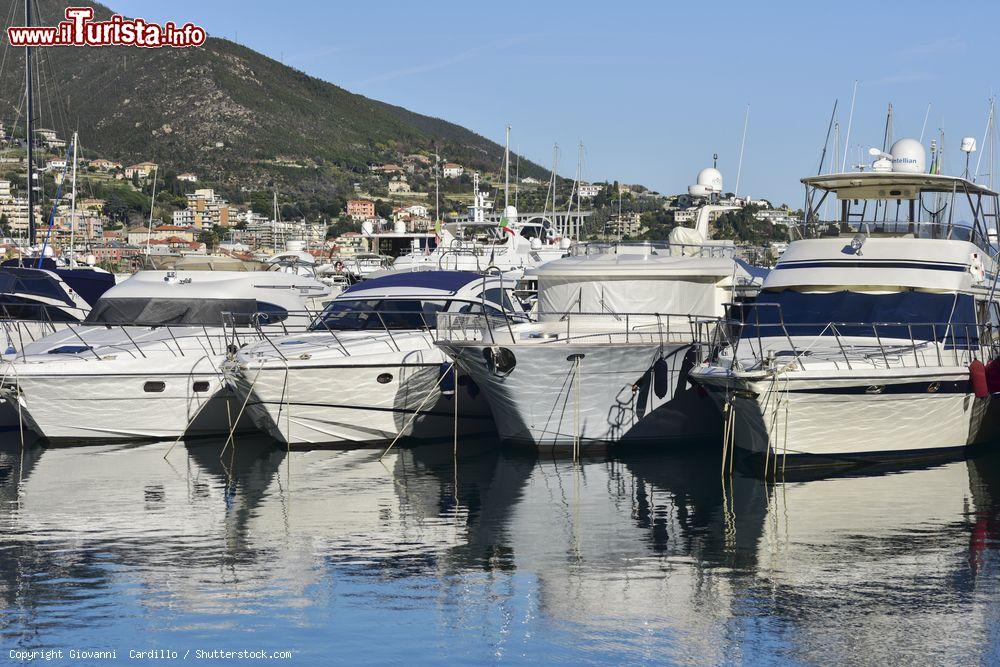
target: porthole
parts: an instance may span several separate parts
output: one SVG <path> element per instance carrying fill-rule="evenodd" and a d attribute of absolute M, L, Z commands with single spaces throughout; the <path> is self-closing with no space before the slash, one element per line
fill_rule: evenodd
<path fill-rule="evenodd" d="M 937 393 L 940 389 L 940 382 L 933 382 L 928 385 L 927 392 L 930 393 Z"/>
<path fill-rule="evenodd" d="M 392 374 L 388 373 L 382 373 L 376 377 L 378 383 L 383 384 L 387 384 L 391 382 L 393 378 Z"/>
<path fill-rule="evenodd" d="M 885 385 L 874 385 L 867 387 L 866 392 L 868 394 L 882 394 L 885 389 Z"/>
<path fill-rule="evenodd" d="M 165 389 L 165 383 L 161 381 L 146 381 L 143 386 L 143 391 L 149 393 L 162 393 Z"/>
<path fill-rule="evenodd" d="M 209 381 L 197 381 L 193 383 L 193 391 L 197 393 L 203 393 L 209 391 L 210 385 Z"/>

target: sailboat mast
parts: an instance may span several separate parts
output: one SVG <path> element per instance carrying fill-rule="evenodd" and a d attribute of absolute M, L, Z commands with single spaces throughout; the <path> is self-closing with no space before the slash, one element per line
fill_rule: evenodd
<path fill-rule="evenodd" d="M 25 46 L 26 94 L 26 119 L 27 167 L 27 206 L 28 228 L 28 245 L 34 245 L 36 241 L 36 231 L 34 221 L 34 168 L 33 139 L 34 131 L 32 83 L 32 50 L 30 46 Z M 31 5 L 31 0 L 25 0 L 25 26 L 30 28 L 32 24 Z"/>
<path fill-rule="evenodd" d="M 146 242 L 146 255 L 149 256 L 150 250 L 150 244 L 153 227 L 153 219 L 155 203 L 156 187 L 158 172 L 158 165 L 154 167 L 154 176 L 152 185 L 151 196 L 150 214 Z"/>
<path fill-rule="evenodd" d="M 71 227 L 70 250 L 70 267 L 74 268 L 76 264 L 75 255 L 75 234 L 77 222 L 76 213 L 76 197 L 77 158 L 78 154 L 77 150 L 78 138 L 78 133 L 74 131 L 73 138 L 73 158 L 72 177 L 70 225 Z"/>
<path fill-rule="evenodd" d="M 738 168 L 735 188 L 734 191 L 734 197 L 738 197 L 740 185 L 743 159 L 750 111 L 750 104 L 747 104 L 746 108 L 744 125 L 739 156 Z"/>
<path fill-rule="evenodd" d="M 507 125 L 505 132 L 505 156 L 504 160 L 505 170 L 504 205 L 505 211 L 509 203 L 509 180 L 510 172 L 509 168 L 510 164 L 509 153 L 509 142 L 511 125 Z"/>

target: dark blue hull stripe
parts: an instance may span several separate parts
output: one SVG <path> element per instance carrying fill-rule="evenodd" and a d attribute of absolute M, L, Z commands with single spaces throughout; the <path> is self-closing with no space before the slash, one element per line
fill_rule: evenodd
<path fill-rule="evenodd" d="M 905 261 L 828 260 L 823 261 L 808 261 L 779 263 L 773 270 L 809 268 L 895 268 L 963 272 L 967 270 L 967 265 L 948 263 L 949 264 Z"/>

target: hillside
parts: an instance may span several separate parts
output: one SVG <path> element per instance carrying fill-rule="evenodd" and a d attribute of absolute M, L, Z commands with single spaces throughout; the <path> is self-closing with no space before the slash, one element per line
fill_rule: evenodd
<path fill-rule="evenodd" d="M 458 125 L 354 94 L 224 39 L 210 38 L 203 48 L 146 50 L 124 47 L 39 49 L 37 125 L 57 129 L 64 138 L 78 128 L 83 148 L 127 163 L 149 159 L 177 170 L 193 170 L 206 180 L 254 189 L 276 182 L 285 188 L 316 193 L 341 193 L 355 174 L 365 174 L 369 165 L 392 159 L 396 153 L 431 152 L 435 144 L 442 157 L 485 172 L 495 172 L 501 163 L 503 147 Z M 9 47 L 4 36 L 4 64 L 0 74 L 0 120 L 10 125 L 17 116 L 23 94 L 23 61 L 20 50 Z M 55 25 L 63 16 L 66 0 L 38 0 L 39 25 Z M 0 16 L 19 25 L 23 16 L 22 0 L 0 0 Z M 548 178 L 546 169 L 522 159 L 521 175 Z M 305 165 L 302 169 L 273 164 L 278 156 Z M 110 9 L 95 4 L 96 18 L 108 18 Z"/>

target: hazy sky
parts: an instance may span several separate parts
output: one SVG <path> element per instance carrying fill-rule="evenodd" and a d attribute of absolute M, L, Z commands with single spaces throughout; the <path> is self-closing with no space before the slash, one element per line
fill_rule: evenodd
<path fill-rule="evenodd" d="M 926 139 L 944 127 L 950 164 L 958 165 L 960 137 L 974 134 L 982 143 L 988 100 L 1000 80 L 995 32 L 1000 13 L 999 3 L 881 2 L 554 2 L 460 2 L 372 0 L 275 2 L 224 0 L 114 0 L 108 3 L 123 14 L 156 20 L 195 21 L 216 36 L 228 37 L 349 90 L 458 123 L 501 142 L 505 124 L 513 125 L 512 142 L 525 155 L 547 166 L 554 141 L 562 147 L 561 174 L 574 173 L 578 141 L 586 144 L 585 178 L 640 182 L 663 192 L 681 192 L 717 151 L 727 190 L 734 188 L 745 106 L 752 105 L 740 190 L 798 205 L 803 193 L 798 178 L 815 172 L 833 101 L 838 98 L 843 141 L 854 79 L 860 80 L 851 138 L 850 163 L 857 162 L 858 146 L 881 145 L 886 105 L 894 103 L 896 137 L 919 135 L 928 103 L 932 104 Z"/>

